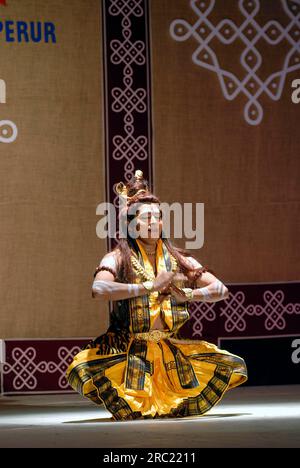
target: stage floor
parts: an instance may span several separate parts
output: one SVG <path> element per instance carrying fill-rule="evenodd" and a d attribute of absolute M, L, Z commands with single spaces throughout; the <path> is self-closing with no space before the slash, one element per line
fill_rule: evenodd
<path fill-rule="evenodd" d="M 189 448 L 214 447 L 300 447 L 300 384 L 291 386 L 243 387 L 231 390 L 224 397 L 221 402 L 206 415 L 196 418 L 115 422 L 110 419 L 110 415 L 103 407 L 98 407 L 76 394 L 48 395 L 4 396 L 0 397 L 0 447 L 120 447 L 174 448 L 179 447 Z"/>

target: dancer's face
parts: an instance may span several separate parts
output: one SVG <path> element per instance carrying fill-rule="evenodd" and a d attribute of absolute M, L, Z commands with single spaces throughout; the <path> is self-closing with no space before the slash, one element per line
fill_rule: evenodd
<path fill-rule="evenodd" d="M 140 205 L 137 216 L 137 221 L 140 237 L 140 238 L 145 239 L 156 239 L 160 238 L 162 230 L 162 221 L 161 212 L 158 203 L 152 203 L 150 204 L 144 204 Z"/>

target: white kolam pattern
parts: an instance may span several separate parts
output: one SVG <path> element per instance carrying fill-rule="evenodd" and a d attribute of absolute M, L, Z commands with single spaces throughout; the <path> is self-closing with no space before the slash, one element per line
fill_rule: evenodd
<path fill-rule="evenodd" d="M 249 125 L 259 125 L 262 121 L 264 112 L 259 99 L 264 94 L 274 101 L 278 101 L 281 97 L 288 74 L 300 68 L 300 0 L 272 0 L 280 3 L 286 20 L 284 24 L 274 19 L 268 21 L 264 24 L 260 24 L 257 17 L 261 7 L 261 0 L 236 0 L 236 7 L 242 15 L 243 19 L 240 25 L 225 17 L 215 25 L 208 17 L 214 9 L 223 8 L 223 2 L 217 2 L 213 0 L 190 0 L 190 6 L 197 17 L 195 23 L 191 24 L 184 19 L 175 19 L 170 26 L 170 34 L 175 41 L 182 42 L 192 38 L 196 41 L 197 46 L 192 55 L 192 61 L 196 65 L 216 73 L 224 96 L 228 100 L 233 100 L 242 94 L 246 97 L 247 102 L 244 108 L 244 118 Z M 243 45 L 243 50 L 238 59 L 245 73 L 240 79 L 233 71 L 224 69 L 221 64 L 222 58 L 217 56 L 213 48 L 212 41 L 216 39 L 225 45 L 229 45 L 237 41 L 241 41 Z M 287 54 L 282 56 L 282 65 L 280 70 L 275 70 L 264 80 L 260 75 L 260 69 L 263 62 L 268 61 L 268 55 L 263 57 L 259 49 L 259 41 L 263 41 L 270 46 L 276 47 L 283 42 L 288 46 Z"/>
<path fill-rule="evenodd" d="M 53 359 L 49 360 L 40 360 L 39 355 L 39 350 L 40 344 L 35 344 L 34 339 L 27 347 L 18 345 L 13 348 L 8 361 L 2 363 L 2 368 L 3 380 L 9 375 L 12 380 L 12 387 L 9 392 L 22 392 L 39 391 L 39 381 L 45 378 L 45 374 L 56 374 L 56 377 L 52 376 L 51 379 L 56 379 L 55 386 L 57 391 L 62 391 L 71 390 L 66 378 L 66 370 L 73 360 L 73 356 L 80 351 L 80 347 L 75 345 L 68 347 L 64 345 L 57 348 L 57 356 L 53 355 Z"/>
<path fill-rule="evenodd" d="M 267 289 L 263 292 L 263 299 L 262 304 L 250 304 L 246 305 L 246 297 L 245 292 L 241 290 L 234 293 L 230 292 L 228 300 L 223 301 L 221 306 L 217 305 L 221 318 L 225 319 L 223 330 L 228 333 L 239 332 L 244 332 L 247 328 L 247 321 L 256 316 L 262 318 L 262 322 L 259 329 L 268 332 L 277 332 L 286 329 L 286 316 L 294 314 L 300 315 L 300 303 L 285 303 L 285 293 L 280 289 L 273 292 Z M 215 303 L 204 303 L 198 302 L 192 304 L 190 308 L 191 318 L 193 321 L 193 328 L 192 337 L 202 337 L 203 328 L 204 328 L 203 322 L 217 320 L 216 306 Z"/>

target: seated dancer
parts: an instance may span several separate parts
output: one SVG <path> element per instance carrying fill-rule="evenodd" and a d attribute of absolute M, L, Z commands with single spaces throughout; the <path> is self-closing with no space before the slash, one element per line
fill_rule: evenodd
<path fill-rule="evenodd" d="M 229 293 L 224 284 L 205 268 L 187 251 L 174 246 L 168 239 L 163 237 L 162 216 L 159 199 L 151 193 L 141 171 L 136 171 L 135 175 L 128 184 L 118 183 L 118 191 L 126 197 L 127 237 L 118 240 L 118 245 L 109 253 L 105 255 L 96 269 L 92 289 L 92 297 L 112 301 L 113 306 L 108 331 L 92 341 L 75 356 L 67 371 L 68 381 L 74 389 L 97 404 L 104 404 L 115 420 L 129 420 L 141 418 L 180 417 L 202 415 L 218 403 L 226 391 L 247 381 L 247 370 L 243 359 L 202 340 L 188 340 L 180 337 L 179 329 L 189 318 L 188 305 L 190 301 L 214 302 L 226 299 Z M 130 214 L 129 208 L 138 202 L 138 208 L 135 215 Z M 138 235 L 133 236 L 129 227 L 133 221 Z"/>

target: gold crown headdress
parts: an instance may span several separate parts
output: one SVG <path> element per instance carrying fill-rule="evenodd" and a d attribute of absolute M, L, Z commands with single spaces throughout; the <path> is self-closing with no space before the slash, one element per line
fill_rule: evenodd
<path fill-rule="evenodd" d="M 134 197 L 139 193 L 143 192 L 147 192 L 147 190 L 145 189 L 139 189 L 133 196 L 129 197 L 128 195 L 128 191 L 126 186 L 123 182 L 119 182 L 116 186 L 116 191 L 119 195 L 119 196 L 123 197 L 126 201 L 127 202 Z M 135 179 L 138 180 L 142 180 L 143 178 L 143 172 L 140 170 L 136 170 L 134 176 Z"/>

